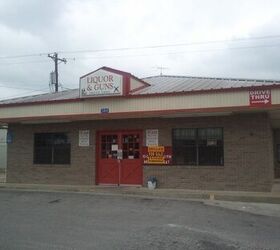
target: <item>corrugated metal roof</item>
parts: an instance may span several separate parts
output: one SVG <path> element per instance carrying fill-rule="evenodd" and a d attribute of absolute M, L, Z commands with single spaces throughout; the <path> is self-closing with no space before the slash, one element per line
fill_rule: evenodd
<path fill-rule="evenodd" d="M 0 101 L 0 105 L 3 104 L 7 104 L 24 103 L 39 102 L 50 101 L 65 100 L 70 99 L 74 99 L 79 97 L 79 89 L 71 89 L 73 90 L 68 90 L 52 93 L 48 93 L 36 95 L 29 96 L 16 98 L 5 100 Z"/>
<path fill-rule="evenodd" d="M 158 76 L 143 78 L 142 80 L 150 84 L 151 86 L 140 90 L 133 93 L 138 95 L 151 94 L 174 93 L 185 92 L 199 91 L 206 90 L 215 90 L 226 89 L 247 87 L 262 86 L 280 85 L 280 81 L 270 80 L 243 79 L 225 78 L 215 78 L 199 77 L 177 76 L 164 76 Z"/>
<path fill-rule="evenodd" d="M 227 78 L 213 78 L 201 77 L 179 76 L 170 76 L 164 75 L 160 76 L 154 76 L 141 79 L 151 85 L 149 86 L 134 92 L 130 95 L 140 95 L 159 94 L 176 93 L 197 91 L 210 90 L 232 89 L 246 87 L 263 86 L 267 86 L 278 85 L 280 88 L 280 81 L 272 80 L 241 79 Z M 5 100 L 0 101 L 0 105 L 12 104 L 31 103 L 36 102 L 55 101 L 59 101 L 71 99 L 75 99 L 79 98 L 79 89 L 75 89 L 71 90 L 68 90 L 55 93 L 49 93 L 37 95 L 23 97 Z"/>

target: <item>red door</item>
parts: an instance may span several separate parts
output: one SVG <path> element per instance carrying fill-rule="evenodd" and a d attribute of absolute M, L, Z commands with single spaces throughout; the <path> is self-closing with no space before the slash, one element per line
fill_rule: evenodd
<path fill-rule="evenodd" d="M 139 131 L 119 131 L 115 132 L 102 132 L 98 133 L 97 148 L 97 184 L 132 185 L 142 185 L 142 178 L 143 178 L 141 153 L 142 137 L 142 133 Z"/>

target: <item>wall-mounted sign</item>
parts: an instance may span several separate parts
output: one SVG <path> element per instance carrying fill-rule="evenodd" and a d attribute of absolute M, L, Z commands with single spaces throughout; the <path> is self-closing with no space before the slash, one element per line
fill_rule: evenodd
<path fill-rule="evenodd" d="M 90 131 L 88 130 L 79 130 L 79 146 L 84 147 L 90 146 L 89 145 L 90 135 Z"/>
<path fill-rule="evenodd" d="M 123 81 L 122 76 L 105 70 L 99 69 L 101 70 L 96 71 L 91 74 L 85 76 L 80 79 L 80 97 L 87 97 L 92 96 L 90 97 L 107 96 L 118 96 L 123 94 Z"/>
<path fill-rule="evenodd" d="M 13 132 L 8 130 L 6 140 L 7 144 L 9 144 L 13 143 L 14 137 L 14 133 Z"/>
<path fill-rule="evenodd" d="M 158 145 L 158 141 L 159 133 L 158 129 L 147 129 L 146 132 L 146 146 L 156 146 Z"/>
<path fill-rule="evenodd" d="M 172 160 L 172 147 L 168 146 L 152 146 L 148 147 L 143 147 L 143 156 L 144 164 L 155 164 L 166 165 L 171 164 Z"/>
<path fill-rule="evenodd" d="M 254 107 L 263 106 L 267 106 L 271 105 L 271 90 L 267 89 L 264 89 L 260 90 L 253 90 L 249 91 L 249 96 L 250 106 L 256 106 Z"/>
<path fill-rule="evenodd" d="M 109 108 L 101 108 L 100 111 L 102 113 L 109 113 Z"/>

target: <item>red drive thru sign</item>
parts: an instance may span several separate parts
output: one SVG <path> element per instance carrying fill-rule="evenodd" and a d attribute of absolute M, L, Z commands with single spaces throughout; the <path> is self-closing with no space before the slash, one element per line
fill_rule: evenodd
<path fill-rule="evenodd" d="M 257 90 L 250 90 L 249 93 L 250 106 L 270 106 L 271 104 L 271 90 L 269 89 L 261 89 Z"/>

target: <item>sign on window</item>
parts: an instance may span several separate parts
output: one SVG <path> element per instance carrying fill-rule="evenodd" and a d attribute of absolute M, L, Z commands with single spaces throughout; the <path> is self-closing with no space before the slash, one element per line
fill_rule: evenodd
<path fill-rule="evenodd" d="M 79 146 L 84 147 L 90 146 L 89 145 L 90 131 L 88 130 L 79 130 Z"/>

